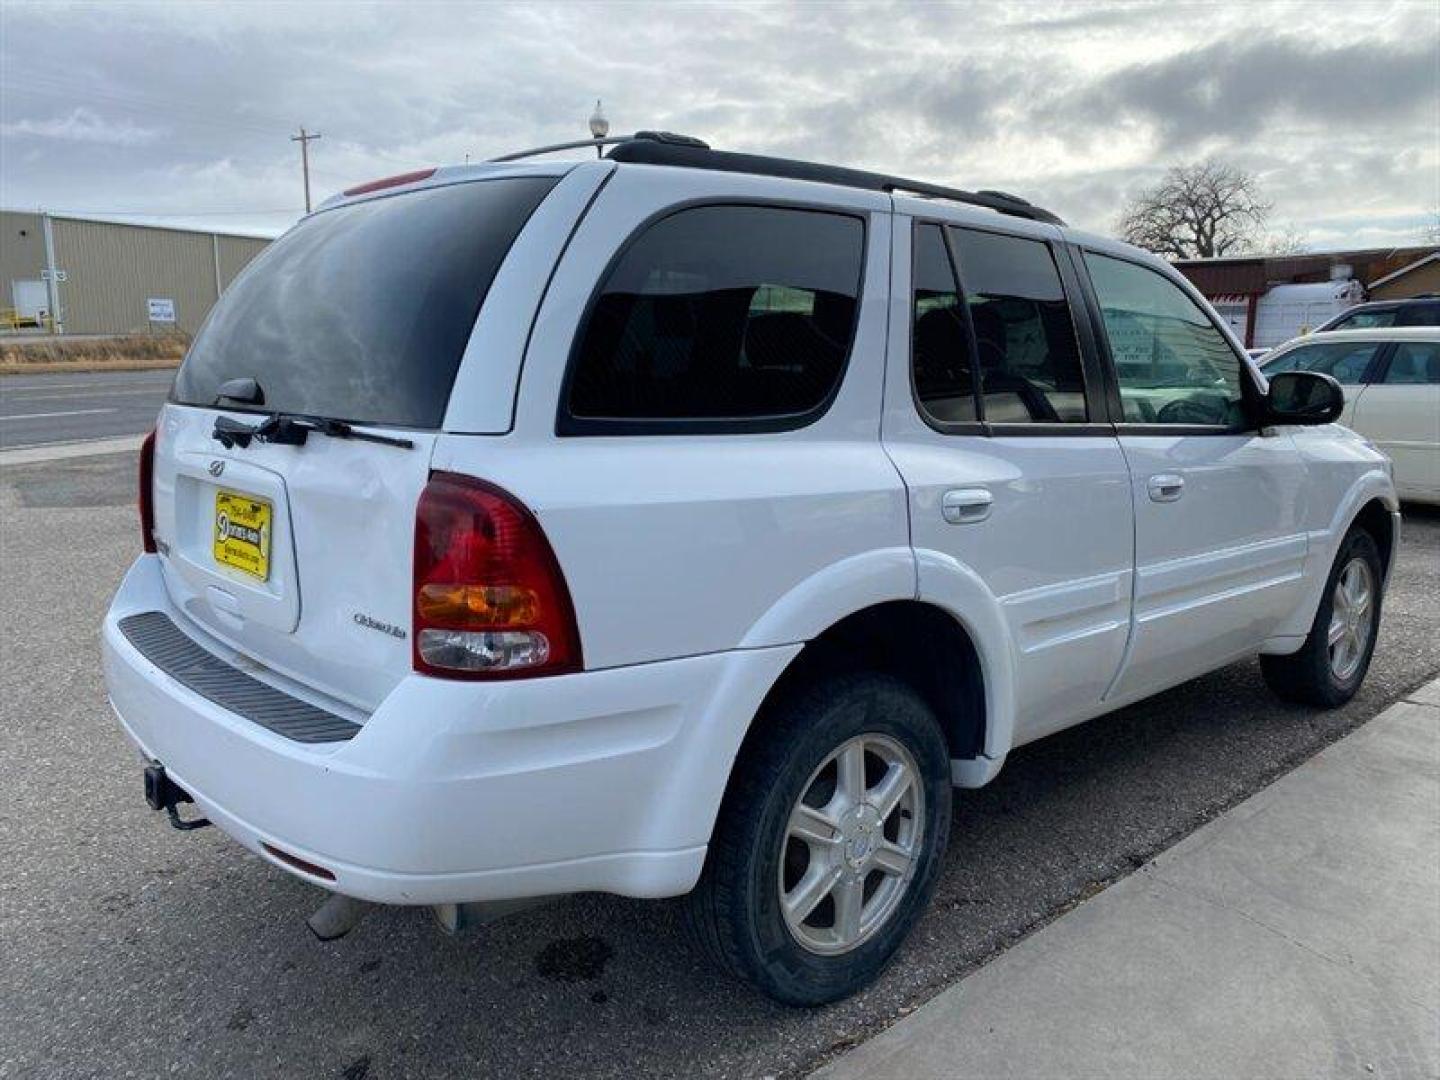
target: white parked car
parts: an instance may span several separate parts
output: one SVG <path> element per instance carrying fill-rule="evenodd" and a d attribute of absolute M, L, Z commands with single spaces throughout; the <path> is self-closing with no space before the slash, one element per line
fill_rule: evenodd
<path fill-rule="evenodd" d="M 331 200 L 268 248 L 227 291 L 193 345 L 141 460 L 144 552 L 126 575 L 103 626 L 106 679 L 116 714 L 145 759 L 149 801 L 183 826 L 201 814 L 266 861 L 338 895 L 457 913 L 457 905 L 589 891 L 687 899 L 690 926 L 718 961 L 786 1003 L 820 1003 L 854 992 L 890 959 L 928 900 L 951 829 L 951 789 L 990 782 L 1014 748 L 1258 652 L 1269 683 L 1286 698 L 1331 707 L 1353 696 L 1368 668 L 1400 523 L 1386 459 L 1335 420 L 1341 393 L 1329 377 L 1294 371 L 1265 382 L 1193 288 L 1165 262 L 1118 242 L 1078 233 L 1026 201 L 842 169 L 714 151 L 682 137 L 644 134 L 619 143 L 604 160 L 451 166 L 366 185 Z"/>
<path fill-rule="evenodd" d="M 1260 364 L 1267 377 L 1282 371 L 1317 371 L 1334 377 L 1344 387 L 1346 400 L 1341 422 L 1373 441 L 1393 462 L 1394 483 L 1401 499 L 1440 505 L 1440 327 L 1386 328 L 1321 332 L 1297 339 L 1271 353 Z"/>

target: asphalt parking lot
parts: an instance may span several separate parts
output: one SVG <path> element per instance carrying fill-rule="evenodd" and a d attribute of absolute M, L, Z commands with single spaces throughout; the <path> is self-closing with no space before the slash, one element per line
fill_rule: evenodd
<path fill-rule="evenodd" d="M 1282 704 L 1267 692 L 1255 662 L 1241 663 L 1021 751 L 990 788 L 956 794 L 953 840 L 935 902 L 901 956 L 878 984 L 852 1001 L 812 1012 L 784 1009 L 717 975 L 684 943 L 670 905 L 594 896 L 569 899 L 457 940 L 442 937 L 420 911 L 379 910 L 345 940 L 321 945 L 303 923 L 324 894 L 245 854 L 214 830 L 178 834 L 143 805 L 137 761 L 108 713 L 99 672 L 97 629 L 110 594 L 138 548 L 131 457 L 121 454 L 0 468 L 0 643 L 0 854 L 0 1076 L 302 1075 L 371 1078 L 402 1076 L 756 1076 L 798 1074 L 881 1026 L 1325 746 L 1440 669 L 1440 514 L 1409 513 L 1374 664 L 1362 693 L 1345 709 L 1327 714 Z"/>

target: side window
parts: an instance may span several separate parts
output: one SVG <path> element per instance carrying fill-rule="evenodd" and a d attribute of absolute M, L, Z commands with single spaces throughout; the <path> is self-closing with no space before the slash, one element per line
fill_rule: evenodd
<path fill-rule="evenodd" d="M 912 368 L 916 395 L 922 409 L 938 422 L 977 421 L 969 342 L 962 315 L 958 286 L 939 225 L 922 223 L 915 226 L 913 272 Z"/>
<path fill-rule="evenodd" d="M 1396 325 L 1405 327 L 1412 326 L 1433 326 L 1440 325 L 1440 303 L 1418 303 L 1405 305 L 1400 311 Z"/>
<path fill-rule="evenodd" d="M 1358 329 L 1389 328 L 1396 324 L 1397 310 L 1393 308 L 1374 308 L 1366 310 L 1356 311 L 1343 317 L 1330 327 L 1330 329 Z"/>
<path fill-rule="evenodd" d="M 652 224 L 624 251 L 601 287 L 574 351 L 566 406 L 572 419 L 595 421 L 752 420 L 803 417 L 825 405 L 839 384 L 854 333 L 863 260 L 864 226 L 859 218 L 841 214 L 770 207 L 715 205 L 679 211 Z"/>
<path fill-rule="evenodd" d="M 1076 333 L 1057 267 L 1048 246 L 1040 241 L 953 227 L 950 231 L 978 351 L 976 367 L 981 381 L 983 419 L 988 423 L 1083 422 L 1088 418 L 1081 361 Z"/>
<path fill-rule="evenodd" d="M 1263 364 L 1262 369 L 1268 376 L 1285 371 L 1312 371 L 1330 375 L 1344 385 L 1358 385 L 1380 346 L 1376 343 L 1330 343 L 1305 345 L 1295 348 Z"/>
<path fill-rule="evenodd" d="M 1440 343 L 1412 343 L 1397 344 L 1382 381 L 1385 385 L 1440 385 Z"/>
<path fill-rule="evenodd" d="M 1195 424 L 1231 427 L 1244 421 L 1241 360 L 1206 314 L 1185 292 L 1158 272 L 1130 262 L 1087 252 L 1084 257 L 1100 304 L 1120 392 L 1124 422 L 1144 424 Z"/>

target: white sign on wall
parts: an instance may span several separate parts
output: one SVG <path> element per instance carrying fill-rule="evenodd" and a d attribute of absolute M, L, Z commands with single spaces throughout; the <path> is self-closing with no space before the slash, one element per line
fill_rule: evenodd
<path fill-rule="evenodd" d="M 149 322 L 170 323 L 176 322 L 175 302 L 170 298 L 148 298 L 147 303 Z"/>

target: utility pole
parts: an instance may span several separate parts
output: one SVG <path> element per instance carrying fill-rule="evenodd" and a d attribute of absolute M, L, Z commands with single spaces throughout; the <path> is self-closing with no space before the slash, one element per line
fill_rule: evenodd
<path fill-rule="evenodd" d="M 307 215 L 311 210 L 311 201 L 308 156 L 308 142 L 321 138 L 320 132 L 308 133 L 302 125 L 298 135 L 291 137 L 291 141 L 299 142 L 301 146 L 305 201 L 305 208 Z"/>

